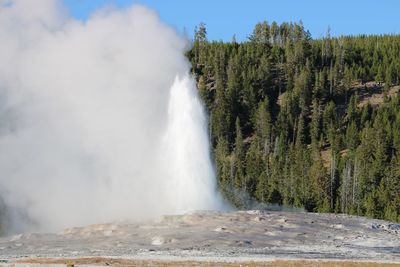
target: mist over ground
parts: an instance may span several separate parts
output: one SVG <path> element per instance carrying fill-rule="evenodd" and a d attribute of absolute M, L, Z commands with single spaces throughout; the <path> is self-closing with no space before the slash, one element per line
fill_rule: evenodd
<path fill-rule="evenodd" d="M 0 191 L 3 228 L 11 232 L 26 230 L 56 230 L 66 227 L 120 220 L 139 220 L 160 215 L 199 209 L 215 209 L 221 207 L 215 188 L 215 176 L 210 159 L 205 116 L 193 82 L 189 76 L 189 64 L 184 55 L 189 43 L 173 29 L 162 23 L 156 13 L 142 6 L 135 6 L 124 9 L 108 7 L 98 11 L 84 23 L 70 17 L 60 0 L 6 1 L 0 2 Z"/>

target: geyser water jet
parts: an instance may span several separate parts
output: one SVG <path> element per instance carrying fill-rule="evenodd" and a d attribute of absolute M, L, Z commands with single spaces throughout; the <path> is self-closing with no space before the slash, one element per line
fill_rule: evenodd
<path fill-rule="evenodd" d="M 27 230 L 31 227 L 44 230 L 57 230 L 64 227 L 121 220 L 137 220 L 170 213 L 178 213 L 195 209 L 216 209 L 220 207 L 220 201 L 215 189 L 215 178 L 210 160 L 205 115 L 196 93 L 194 83 L 189 75 L 189 64 L 184 56 L 188 43 L 172 29 L 161 22 L 154 12 L 139 5 L 122 10 L 110 8 L 100 10 L 84 23 L 67 16 L 60 0 L 10 0 L 0 2 L 0 194 L 4 208 L 12 211 L 12 218 L 5 219 L 9 231 Z"/>
<path fill-rule="evenodd" d="M 168 109 L 168 120 L 166 132 L 163 138 L 162 155 L 166 164 L 165 168 L 169 177 L 172 178 L 168 181 L 169 185 L 166 191 L 170 193 L 171 199 L 175 199 L 173 209 L 180 212 L 196 209 L 209 209 L 219 202 L 215 193 L 215 179 L 210 177 L 216 177 L 210 160 L 209 142 L 207 132 L 207 123 L 202 104 L 200 103 L 194 82 L 187 75 L 182 78 L 176 77 L 170 92 L 170 97 Z"/>

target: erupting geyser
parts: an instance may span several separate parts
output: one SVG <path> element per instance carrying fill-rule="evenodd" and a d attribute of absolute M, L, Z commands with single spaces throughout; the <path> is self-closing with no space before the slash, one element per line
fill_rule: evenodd
<path fill-rule="evenodd" d="M 61 1 L 49 0 L 0 0 L 0 193 L 3 209 L 1 217 L 5 226 L 14 231 L 31 227 L 52 230 L 64 227 L 120 220 L 136 220 L 164 214 L 184 212 L 190 210 L 220 208 L 220 201 L 215 189 L 215 179 L 210 157 L 205 114 L 196 93 L 195 85 L 188 73 L 189 65 L 184 55 L 188 43 L 172 29 L 161 22 L 155 13 L 141 6 L 121 10 L 109 8 L 99 11 L 84 23 L 67 17 Z"/>
<path fill-rule="evenodd" d="M 167 166 L 165 168 L 171 178 L 168 182 L 170 187 L 165 191 L 170 193 L 170 199 L 174 199 L 173 203 L 173 210 L 182 211 L 189 211 L 195 209 L 208 209 L 215 207 L 217 202 L 214 190 L 215 187 L 214 180 L 215 175 L 209 157 L 209 142 L 207 132 L 207 125 L 202 105 L 199 101 L 195 85 L 187 75 L 181 80 L 177 77 L 171 89 L 168 111 L 168 118 L 167 129 L 163 138 L 162 155 Z"/>

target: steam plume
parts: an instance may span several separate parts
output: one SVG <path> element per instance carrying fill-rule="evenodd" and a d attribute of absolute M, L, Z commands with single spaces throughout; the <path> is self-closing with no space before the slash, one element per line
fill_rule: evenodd
<path fill-rule="evenodd" d="M 196 94 L 195 85 L 188 75 L 189 65 L 184 55 L 188 43 L 172 29 L 161 22 L 154 12 L 142 6 L 136 6 L 122 10 L 110 8 L 100 10 L 84 23 L 69 17 L 59 0 L 22 0 L 0 1 L 0 191 L 3 214 L 11 214 L 12 218 L 7 218 L 8 225 L 17 230 L 35 225 L 41 229 L 54 230 L 65 227 L 116 220 L 136 220 L 168 213 L 175 213 L 197 209 L 217 209 L 220 204 L 215 188 L 214 175 L 209 155 L 205 115 Z"/>

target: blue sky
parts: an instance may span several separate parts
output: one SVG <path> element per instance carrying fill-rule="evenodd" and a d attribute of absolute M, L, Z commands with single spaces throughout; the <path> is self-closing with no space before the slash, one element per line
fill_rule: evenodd
<path fill-rule="evenodd" d="M 142 4 L 156 10 L 164 22 L 168 23 L 179 31 L 185 30 L 192 36 L 194 27 L 201 22 L 206 23 L 209 40 L 222 40 L 229 41 L 235 33 L 237 40 L 245 40 L 251 32 L 254 26 L 258 22 L 266 20 L 270 22 L 275 21 L 279 23 L 286 21 L 298 22 L 302 20 L 304 25 L 311 33 L 313 38 L 324 37 L 330 25 L 332 35 L 367 34 L 400 33 L 400 0 L 338 0 L 332 1 L 314 0 L 203 0 L 80 0 L 64 0 L 72 15 L 78 19 L 85 20 L 95 10 L 106 4 L 113 4 L 123 8 L 132 4 Z"/>

